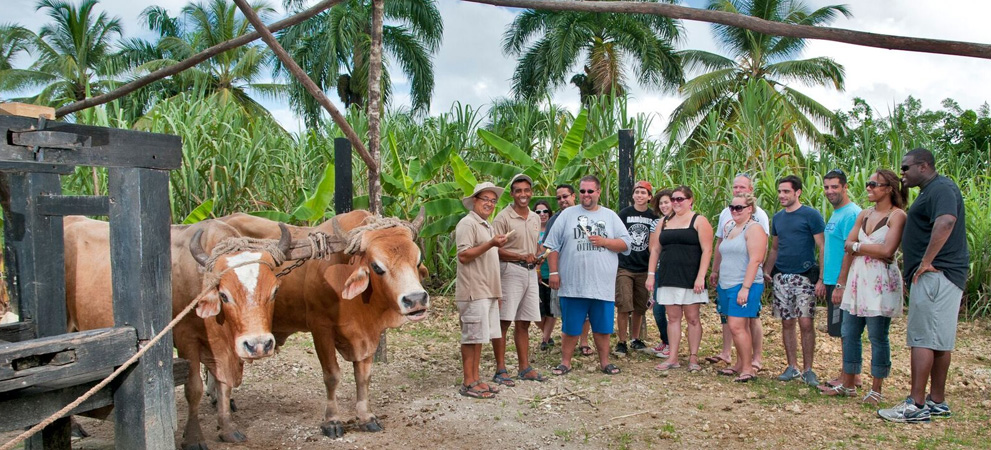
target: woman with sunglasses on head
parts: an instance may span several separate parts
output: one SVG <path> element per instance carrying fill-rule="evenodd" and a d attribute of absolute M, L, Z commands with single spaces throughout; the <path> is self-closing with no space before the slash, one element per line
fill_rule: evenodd
<path fill-rule="evenodd" d="M 712 253 L 713 230 L 707 219 L 693 211 L 693 195 L 690 187 L 682 185 L 674 189 L 671 198 L 673 214 L 661 222 L 658 238 L 660 247 L 659 262 L 657 268 L 657 288 L 655 301 L 663 305 L 667 313 L 670 347 L 668 359 L 654 368 L 662 371 L 680 367 L 678 360 L 678 350 L 681 334 L 681 321 L 683 314 L 688 326 L 689 362 L 688 369 L 692 372 L 700 371 L 702 367 L 698 363 L 698 353 L 702 332 L 699 314 L 701 304 L 709 302 L 705 286 L 705 280 Z"/>
<path fill-rule="evenodd" d="M 847 312 L 842 323 L 843 363 L 842 384 L 835 386 L 822 386 L 821 390 L 826 395 L 851 397 L 857 394 L 853 378 L 862 371 L 862 353 L 861 336 L 866 326 L 872 350 L 871 373 L 873 379 L 872 387 L 862 400 L 876 407 L 883 398 L 881 394 L 883 380 L 889 375 L 891 364 L 890 355 L 889 330 L 891 319 L 903 315 L 903 280 L 894 255 L 899 247 L 907 216 L 904 210 L 907 193 L 898 176 L 890 170 L 878 169 L 866 183 L 867 199 L 875 205 L 864 210 L 858 216 L 845 244 L 846 252 L 840 274 L 831 301 Z"/>
<path fill-rule="evenodd" d="M 539 267 L 539 272 L 540 280 L 538 288 L 539 300 L 539 307 L 542 318 L 538 325 L 542 333 L 542 340 L 540 346 L 540 350 L 548 350 L 553 347 L 554 343 L 551 336 L 556 320 L 551 309 L 551 290 L 548 284 L 549 272 L 550 272 L 546 258 L 543 258 L 543 262 Z M 542 243 L 544 239 L 549 218 L 554 214 L 548 201 L 542 199 L 535 202 L 533 210 L 540 220 L 540 230 L 538 238 L 538 243 Z M 543 246 L 539 248 L 543 251 Z"/>
<path fill-rule="evenodd" d="M 651 200 L 651 208 L 660 218 L 651 226 L 648 246 L 650 254 L 648 262 L 648 277 L 645 284 L 649 293 L 651 293 L 652 312 L 662 341 L 652 349 L 657 358 L 668 358 L 670 349 L 667 331 L 667 320 L 665 307 L 656 301 L 656 294 L 655 289 L 657 278 L 656 272 L 660 251 L 660 245 L 658 239 L 661 223 L 672 216 L 672 207 L 670 198 L 672 194 L 672 189 L 662 189 Z"/>
<path fill-rule="evenodd" d="M 727 316 L 728 325 L 737 351 L 736 366 L 722 369 L 719 374 L 729 376 L 738 375 L 733 381 L 740 382 L 748 382 L 755 377 L 753 363 L 753 348 L 750 327 L 750 319 L 757 317 L 760 307 L 760 300 L 764 289 L 762 265 L 767 247 L 767 234 L 759 223 L 753 219 L 756 208 L 755 199 L 751 193 L 741 193 L 735 195 L 728 206 L 731 214 L 731 219 L 716 250 L 720 257 L 718 271 L 717 301 L 720 302 L 720 308 Z"/>

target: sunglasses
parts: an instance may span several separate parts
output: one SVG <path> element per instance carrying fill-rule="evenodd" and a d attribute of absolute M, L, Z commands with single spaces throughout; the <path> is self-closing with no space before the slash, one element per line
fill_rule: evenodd
<path fill-rule="evenodd" d="M 869 188 L 873 189 L 878 187 L 889 186 L 889 184 L 877 183 L 879 182 L 871 180 L 866 182 L 865 185 L 866 188 Z"/>
<path fill-rule="evenodd" d="M 829 171 L 826 175 L 835 174 L 841 175 L 845 176 L 845 172 L 841 169 L 837 168 Z"/>
<path fill-rule="evenodd" d="M 921 162 L 913 162 L 915 163 L 905 164 L 900 167 L 900 168 L 902 172 L 905 172 L 909 170 L 909 168 L 915 165 L 918 165 L 923 163 Z"/>
<path fill-rule="evenodd" d="M 747 208 L 749 206 L 745 205 L 735 205 L 731 204 L 727 207 L 732 211 L 739 212 Z"/>
<path fill-rule="evenodd" d="M 545 209 L 538 209 L 534 211 L 534 212 L 538 214 L 549 214 L 550 212 L 549 210 Z"/>
<path fill-rule="evenodd" d="M 591 194 L 596 192 L 596 190 L 594 189 L 581 189 L 580 188 L 579 193 L 584 194 Z"/>
<path fill-rule="evenodd" d="M 670 200 L 671 202 L 676 203 L 681 203 L 688 199 L 686 198 L 688 197 L 671 197 Z"/>

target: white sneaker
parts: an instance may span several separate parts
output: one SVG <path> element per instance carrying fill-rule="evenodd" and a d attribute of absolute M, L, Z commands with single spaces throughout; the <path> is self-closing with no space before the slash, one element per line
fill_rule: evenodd
<path fill-rule="evenodd" d="M 661 358 L 668 358 L 670 354 L 670 346 L 661 342 L 659 345 L 651 349 L 656 357 Z"/>

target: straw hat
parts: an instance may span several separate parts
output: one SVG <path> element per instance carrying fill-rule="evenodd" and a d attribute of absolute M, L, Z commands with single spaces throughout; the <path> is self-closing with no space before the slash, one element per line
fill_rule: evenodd
<path fill-rule="evenodd" d="M 498 187 L 490 182 L 484 182 L 476 185 L 473 193 L 469 196 L 463 198 L 462 203 L 469 210 L 474 210 L 475 197 L 480 193 L 484 191 L 490 191 L 495 194 L 497 198 L 502 196 L 505 188 Z"/>

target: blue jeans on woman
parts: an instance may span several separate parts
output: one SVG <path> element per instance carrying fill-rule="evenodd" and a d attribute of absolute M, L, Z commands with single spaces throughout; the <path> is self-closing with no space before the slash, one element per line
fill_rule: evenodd
<path fill-rule="evenodd" d="M 842 335 L 843 372 L 847 374 L 860 374 L 862 370 L 862 346 L 861 337 L 865 327 L 867 328 L 872 353 L 871 368 L 871 375 L 875 378 L 888 378 L 891 366 L 889 335 L 891 318 L 882 316 L 870 317 L 859 317 L 844 310 L 841 334 Z"/>
<path fill-rule="evenodd" d="M 669 342 L 667 328 L 667 323 L 666 310 L 664 305 L 656 303 L 656 298 L 652 310 L 655 322 L 659 330 L 662 343 L 667 345 Z"/>

